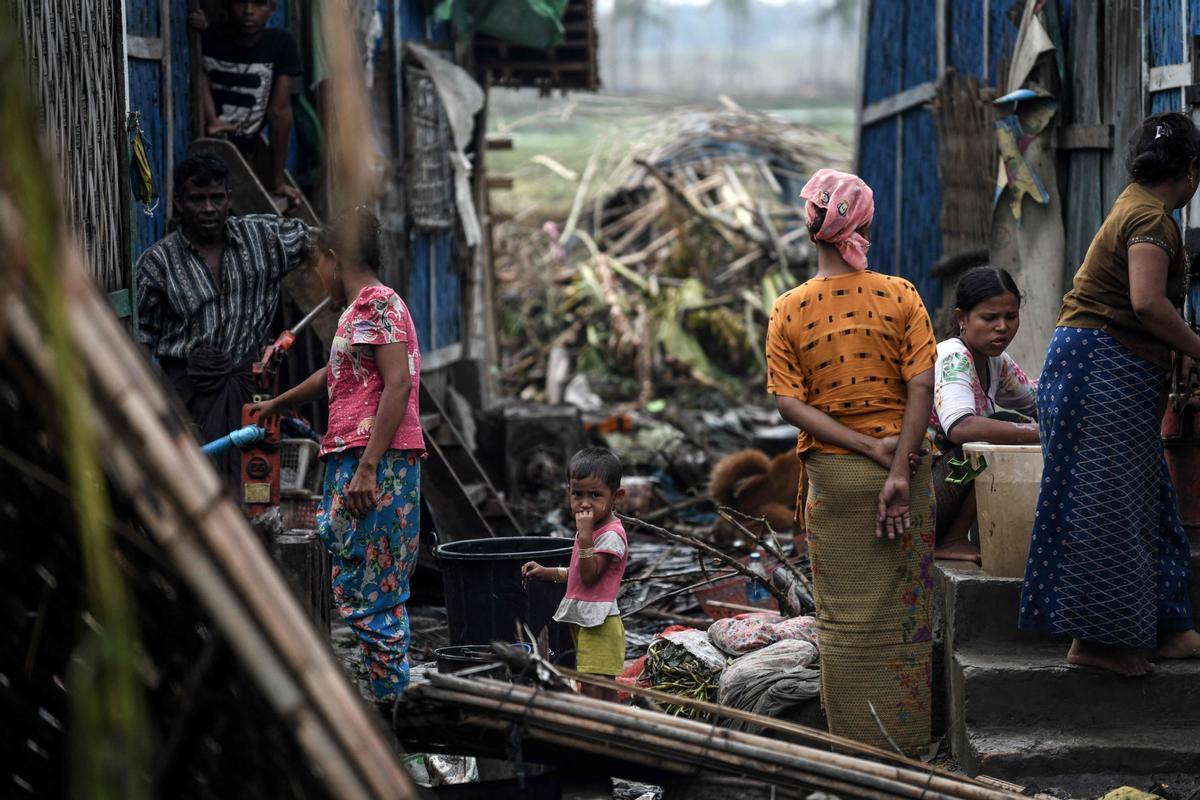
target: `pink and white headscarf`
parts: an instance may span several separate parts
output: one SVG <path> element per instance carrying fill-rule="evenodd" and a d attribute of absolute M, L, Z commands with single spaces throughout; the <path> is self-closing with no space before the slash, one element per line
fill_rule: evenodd
<path fill-rule="evenodd" d="M 860 178 L 854 175 L 829 169 L 822 169 L 814 173 L 799 195 L 807 201 L 806 218 L 810 225 L 816 217 L 816 206 L 827 209 L 824 222 L 813 238 L 834 245 L 844 260 L 856 270 L 867 269 L 867 252 L 870 242 L 857 231 L 872 221 L 874 213 L 873 191 Z"/>

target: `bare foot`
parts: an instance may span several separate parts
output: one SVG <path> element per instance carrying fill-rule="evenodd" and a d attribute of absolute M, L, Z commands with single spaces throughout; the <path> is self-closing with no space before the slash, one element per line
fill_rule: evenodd
<path fill-rule="evenodd" d="M 1158 657 L 1165 659 L 1200 658 L 1200 633 L 1193 629 L 1166 634 L 1158 651 Z"/>
<path fill-rule="evenodd" d="M 940 542 L 935 547 L 934 556 L 935 560 L 965 561 L 979 563 L 981 559 L 979 546 L 963 538 L 948 542 Z"/>
<path fill-rule="evenodd" d="M 1068 663 L 1075 666 L 1087 666 L 1111 672 L 1127 677 L 1141 677 L 1154 670 L 1153 665 L 1134 651 L 1127 648 L 1117 647 L 1090 642 L 1086 642 L 1076 639 L 1072 644 L 1067 657 Z"/>

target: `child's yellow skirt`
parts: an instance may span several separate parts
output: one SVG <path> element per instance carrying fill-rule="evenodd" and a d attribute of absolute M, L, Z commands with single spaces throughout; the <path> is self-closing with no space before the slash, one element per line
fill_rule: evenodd
<path fill-rule="evenodd" d="M 571 635 L 576 647 L 576 669 L 580 672 L 610 676 L 620 675 L 624 669 L 625 643 L 625 633 L 621 617 L 617 615 L 611 615 L 600 625 L 589 628 L 584 628 L 575 624 L 570 624 Z"/>

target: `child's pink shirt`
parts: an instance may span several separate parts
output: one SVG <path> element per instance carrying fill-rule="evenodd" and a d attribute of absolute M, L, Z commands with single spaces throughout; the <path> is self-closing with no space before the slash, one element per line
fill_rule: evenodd
<path fill-rule="evenodd" d="M 375 420 L 384 385 L 383 377 L 376 363 L 374 347 L 401 342 L 406 346 L 411 388 L 406 412 L 393 436 L 388 449 L 417 451 L 424 455 L 425 445 L 420 423 L 418 402 L 420 369 L 420 353 L 415 328 L 408 310 L 401 298 L 387 286 L 368 286 L 363 289 L 341 316 L 331 349 L 327 374 L 329 405 L 329 424 L 319 452 L 321 456 L 367 445 Z"/>
<path fill-rule="evenodd" d="M 566 594 L 554 617 L 555 621 L 571 623 L 587 628 L 595 627 L 602 624 L 609 616 L 620 615 L 616 599 L 628 560 L 627 536 L 619 519 L 615 518 L 593 532 L 594 553 L 606 553 L 612 557 L 606 570 L 595 583 L 589 586 L 584 583 L 580 574 L 578 533 L 573 547 L 568 575 Z"/>

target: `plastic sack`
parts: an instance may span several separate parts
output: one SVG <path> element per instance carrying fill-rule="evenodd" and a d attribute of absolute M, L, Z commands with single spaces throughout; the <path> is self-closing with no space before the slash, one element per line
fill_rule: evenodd
<path fill-rule="evenodd" d="M 466 0 L 445 0 L 436 8 L 435 17 L 441 21 L 453 21 L 459 33 L 469 38 L 469 30 L 473 23 L 475 33 L 487 35 L 507 42 L 540 50 L 547 50 L 561 43 L 566 35 L 562 20 L 568 0 L 501 0 L 473 9 Z"/>
<path fill-rule="evenodd" d="M 769 613 L 749 613 L 718 620 L 709 628 L 708 635 L 712 643 L 727 654 L 738 656 L 753 652 L 780 641 L 799 640 L 817 646 L 817 633 L 815 617 L 804 617 L 784 618 L 777 614 Z"/>
<path fill-rule="evenodd" d="M 793 639 L 780 641 L 737 659 L 721 674 L 718 689 L 718 701 L 723 705 L 774 718 L 820 695 L 820 672 L 812 667 L 818 659 L 818 649 L 810 642 Z M 738 725 L 752 731 L 756 726 Z"/>

